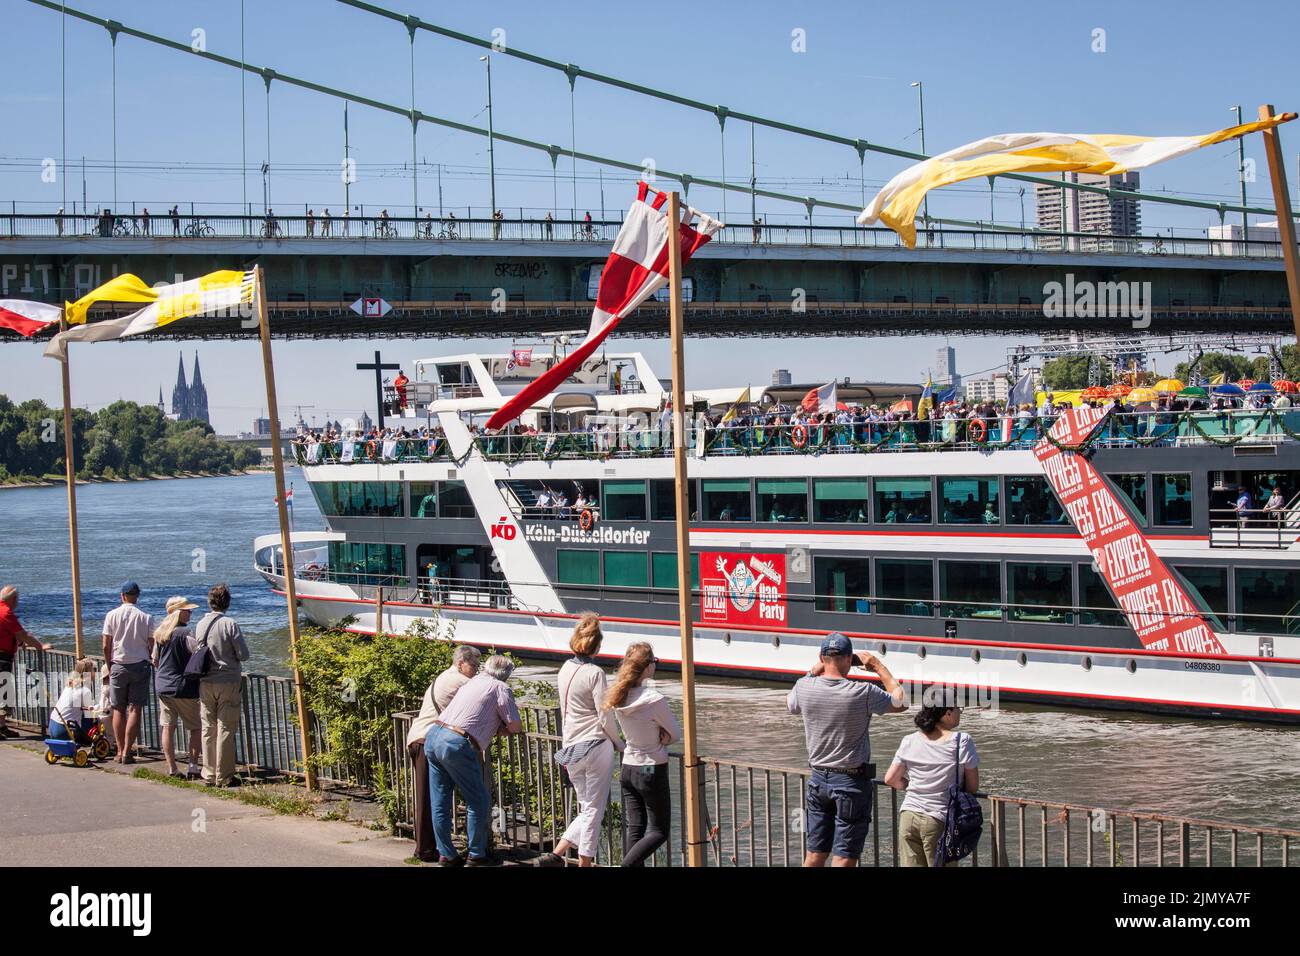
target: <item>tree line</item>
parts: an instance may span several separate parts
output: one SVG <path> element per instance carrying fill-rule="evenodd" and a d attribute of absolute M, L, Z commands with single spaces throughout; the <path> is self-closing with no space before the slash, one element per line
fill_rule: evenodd
<path fill-rule="evenodd" d="M 74 407 L 72 414 L 73 446 L 78 478 L 136 478 L 192 472 L 227 473 L 260 464 L 261 456 L 257 448 L 232 446 L 218 439 L 209 425 L 196 420 L 178 421 L 168 419 L 157 407 L 120 400 L 95 413 Z M 52 408 L 36 398 L 17 404 L 0 393 L 0 481 L 31 480 L 65 473 L 62 408 Z"/>

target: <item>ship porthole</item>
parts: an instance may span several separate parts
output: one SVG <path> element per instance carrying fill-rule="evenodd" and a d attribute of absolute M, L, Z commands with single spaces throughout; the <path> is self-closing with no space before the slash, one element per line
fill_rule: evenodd
<path fill-rule="evenodd" d="M 1082 662 L 1082 666 L 1085 671 L 1090 671 L 1092 668 L 1092 661 L 1091 657 L 1084 657 Z"/>
<path fill-rule="evenodd" d="M 1135 673 L 1137 669 L 1137 665 L 1135 660 L 1129 659 L 1126 666 L 1129 673 Z"/>
<path fill-rule="evenodd" d="M 774 648 L 780 648 L 780 637 L 776 635 L 773 635 L 772 640 L 772 644 Z"/>
<path fill-rule="evenodd" d="M 927 655 L 927 650 L 925 646 L 921 646 L 917 652 L 918 658 L 924 660 Z"/>
<path fill-rule="evenodd" d="M 728 633 L 724 633 L 723 637 L 723 641 L 724 645 L 729 645 L 731 642 L 731 636 L 729 632 Z"/>
<path fill-rule="evenodd" d="M 1023 651 L 1017 655 L 1017 662 L 1019 666 L 1023 667 L 1027 666 L 1028 660 L 1027 656 Z"/>
<path fill-rule="evenodd" d="M 882 642 L 878 647 L 878 654 L 883 657 L 887 652 L 887 648 L 886 644 Z"/>
<path fill-rule="evenodd" d="M 979 663 L 981 659 L 981 652 L 977 649 L 972 651 L 971 656 L 972 662 Z"/>

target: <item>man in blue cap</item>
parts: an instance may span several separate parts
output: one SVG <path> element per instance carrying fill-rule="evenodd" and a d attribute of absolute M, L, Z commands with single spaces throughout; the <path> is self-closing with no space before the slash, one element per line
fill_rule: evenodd
<path fill-rule="evenodd" d="M 135 581 L 128 581 L 120 588 L 121 604 L 106 615 L 103 627 L 103 656 L 109 671 L 109 692 L 114 739 L 118 746 L 116 761 L 122 763 L 134 763 L 134 747 L 139 735 L 142 711 L 148 700 L 155 621 L 137 606 L 141 588 Z"/>
<path fill-rule="evenodd" d="M 855 867 L 863 850 L 871 816 L 870 741 L 868 731 L 872 714 L 900 712 L 907 708 L 903 688 L 882 661 L 869 651 L 854 653 L 850 639 L 834 631 L 822 642 L 819 662 L 795 683 L 786 700 L 790 713 L 803 715 L 810 772 L 805 798 L 806 867 L 823 867 L 830 856 L 832 866 Z M 881 687 L 867 680 L 850 679 L 850 670 L 856 665 L 879 676 Z"/>

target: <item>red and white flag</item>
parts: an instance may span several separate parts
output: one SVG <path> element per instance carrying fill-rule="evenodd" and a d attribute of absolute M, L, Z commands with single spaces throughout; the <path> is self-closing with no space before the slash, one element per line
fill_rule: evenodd
<path fill-rule="evenodd" d="M 507 370 L 510 371 L 517 367 L 530 367 L 532 363 L 532 354 L 533 350 L 530 346 L 529 348 L 512 348 L 510 356 L 507 365 Z"/>
<path fill-rule="evenodd" d="M 28 337 L 50 325 L 58 322 L 62 316 L 62 308 L 58 306 L 26 300 L 0 299 L 0 326 L 17 332 L 24 337 Z"/>
<path fill-rule="evenodd" d="M 837 382 L 831 382 L 824 386 L 810 390 L 801 401 L 801 407 L 803 411 L 810 414 L 837 411 L 838 402 L 837 397 Z"/>
<path fill-rule="evenodd" d="M 545 373 L 534 380 L 493 415 L 486 424 L 487 429 L 498 429 L 513 420 L 568 378 L 599 346 L 621 320 L 667 283 L 669 270 L 668 231 L 671 227 L 663 207 L 669 198 L 664 192 L 656 192 L 652 201 L 646 202 L 649 188 L 645 182 L 639 182 L 638 195 L 620 229 L 601 275 L 590 328 L 583 343 Z M 678 225 L 681 247 L 681 257 L 683 264 L 722 227 L 723 223 L 691 207 L 684 207 L 683 221 Z"/>

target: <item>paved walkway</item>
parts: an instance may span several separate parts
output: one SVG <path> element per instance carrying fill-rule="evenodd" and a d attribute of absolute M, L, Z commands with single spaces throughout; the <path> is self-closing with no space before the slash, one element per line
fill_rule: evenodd
<path fill-rule="evenodd" d="M 413 842 L 347 823 L 281 815 L 268 809 L 92 767 L 79 769 L 64 762 L 52 767 L 46 764 L 38 737 L 0 742 L 0 843 L 4 864 L 17 866 L 122 865 L 174 867 L 178 865 L 250 866 L 399 866 L 413 854 Z"/>

